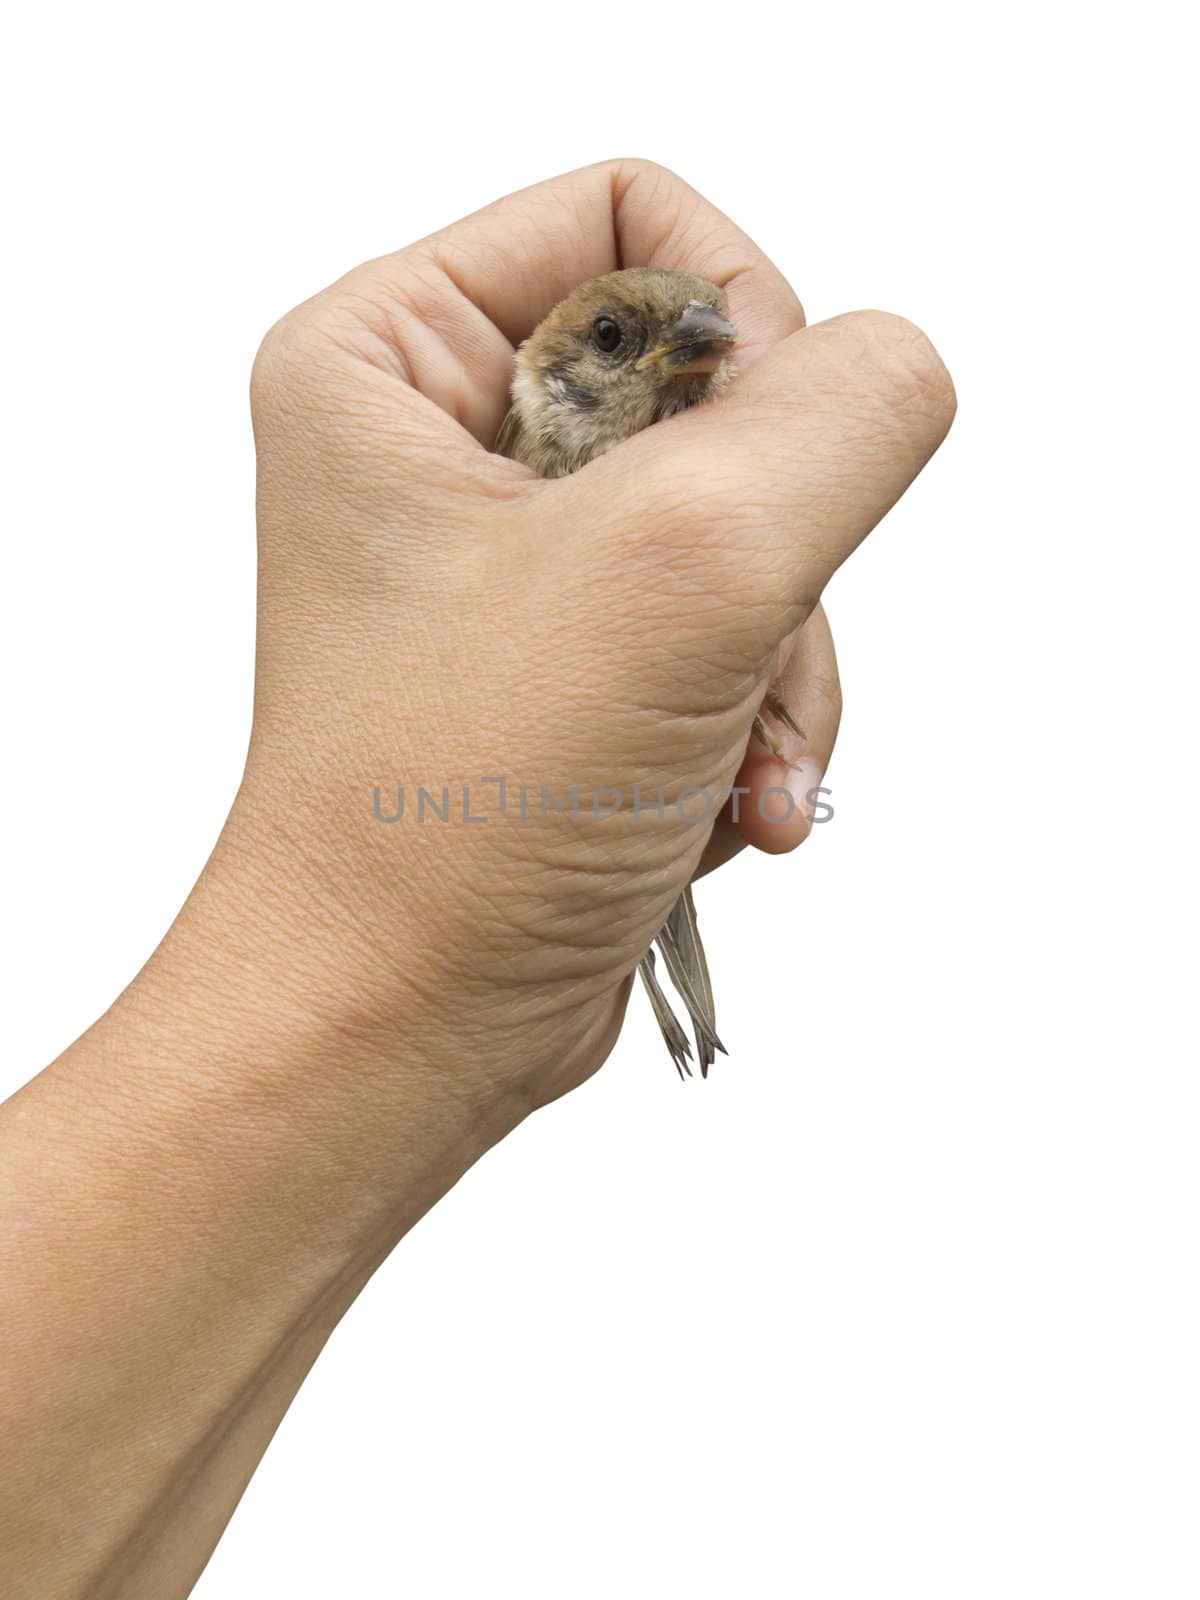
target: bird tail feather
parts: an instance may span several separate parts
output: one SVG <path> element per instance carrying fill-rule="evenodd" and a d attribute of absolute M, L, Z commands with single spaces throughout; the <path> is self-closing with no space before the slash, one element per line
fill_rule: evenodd
<path fill-rule="evenodd" d="M 692 1048 L 658 981 L 656 974 L 654 953 L 652 949 L 647 951 L 639 964 L 638 970 L 669 1052 L 681 1078 L 691 1075 L 690 1060 Z"/>
<path fill-rule="evenodd" d="M 656 940 L 673 984 L 685 1006 L 693 1028 L 701 1075 L 705 1077 L 717 1051 L 727 1053 L 716 1032 L 713 994 L 705 953 L 699 932 L 693 895 L 689 885 L 676 903 Z M 653 949 L 648 951 L 638 967 L 667 1047 L 681 1076 L 690 1073 L 691 1050 L 685 1035 L 657 979 Z"/>
<path fill-rule="evenodd" d="M 715 1029 L 715 1006 L 705 953 L 699 932 L 694 899 L 689 885 L 675 904 L 657 940 L 673 984 L 684 1002 L 693 1026 L 701 1075 L 705 1077 L 717 1051 L 727 1053 Z"/>

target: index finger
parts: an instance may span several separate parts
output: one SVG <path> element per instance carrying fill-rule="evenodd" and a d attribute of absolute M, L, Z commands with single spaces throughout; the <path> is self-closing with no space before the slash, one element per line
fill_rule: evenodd
<path fill-rule="evenodd" d="M 582 280 L 619 268 L 646 265 L 686 271 L 708 278 L 727 291 L 742 360 L 804 326 L 803 308 L 786 279 L 743 231 L 669 169 L 648 162 L 618 159 L 585 167 L 514 193 L 401 250 L 361 265 L 307 304 L 306 310 L 334 318 L 341 345 L 388 371 L 450 413 L 484 444 L 491 445 L 505 410 L 513 349 Z"/>

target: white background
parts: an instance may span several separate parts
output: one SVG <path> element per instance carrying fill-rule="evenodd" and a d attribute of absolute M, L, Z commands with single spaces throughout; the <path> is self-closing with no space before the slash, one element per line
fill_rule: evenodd
<path fill-rule="evenodd" d="M 1194 256 L 1188 244 L 1184 50 L 1163 6 L 524 7 L 451 8 L 388 6 L 28 9 L 4 48 L 3 623 L 10 765 L 3 785 L 7 983 L 2 1088 L 15 1088 L 101 1012 L 155 945 L 205 860 L 236 787 L 248 732 L 253 648 L 252 452 L 245 384 L 259 336 L 280 313 L 345 270 L 529 182 L 608 155 L 648 155 L 678 169 L 760 241 L 797 286 L 812 319 L 874 304 L 921 322 L 958 380 L 960 417 L 940 458 L 829 590 L 847 711 L 830 779 L 837 817 L 792 859 L 743 858 L 699 892 L 730 1058 L 704 1083 L 678 1084 L 639 996 L 609 1067 L 492 1152 L 404 1241 L 339 1328 L 284 1423 L 196 1592 L 205 1600 L 324 1597 L 799 1596 L 826 1599 L 1197 1595 L 1198 1289 L 1192 855 L 1195 689 L 1184 668 L 1196 607 Z"/>

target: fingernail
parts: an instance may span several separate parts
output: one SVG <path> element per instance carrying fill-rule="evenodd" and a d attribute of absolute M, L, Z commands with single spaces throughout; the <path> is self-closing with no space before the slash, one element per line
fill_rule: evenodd
<path fill-rule="evenodd" d="M 786 786 L 793 799 L 797 812 L 807 817 L 810 832 L 820 797 L 813 792 L 821 786 L 824 774 L 820 765 L 815 760 L 803 759 L 787 770 Z"/>

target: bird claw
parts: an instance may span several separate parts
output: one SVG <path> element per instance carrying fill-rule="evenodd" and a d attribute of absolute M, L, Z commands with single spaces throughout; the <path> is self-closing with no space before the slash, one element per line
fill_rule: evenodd
<path fill-rule="evenodd" d="M 789 708 L 778 691 L 769 690 L 764 698 L 763 704 L 766 710 L 798 738 L 806 740 L 808 736 L 795 720 Z"/>
<path fill-rule="evenodd" d="M 786 755 L 782 737 L 767 726 L 762 711 L 766 712 L 782 724 L 791 734 L 800 739 L 807 739 L 806 735 L 777 691 L 771 690 L 765 695 L 760 713 L 754 717 L 751 730 L 772 756 L 792 770 L 799 770 L 799 766 Z"/>

